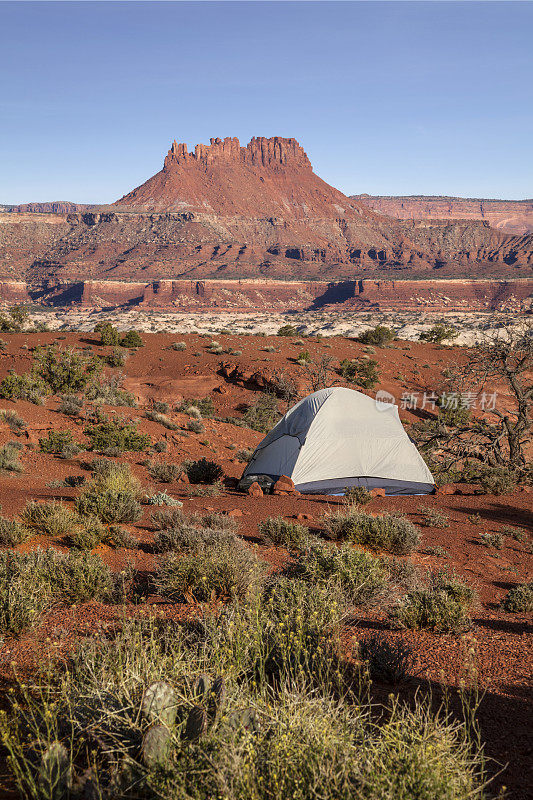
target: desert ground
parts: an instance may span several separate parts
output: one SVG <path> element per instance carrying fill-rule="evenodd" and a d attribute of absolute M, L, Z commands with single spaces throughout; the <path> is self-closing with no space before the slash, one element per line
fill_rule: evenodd
<path fill-rule="evenodd" d="M 401 397 L 441 391 L 448 375 L 469 360 L 469 348 L 483 327 L 497 327 L 498 321 L 473 315 L 463 318 L 461 335 L 451 346 L 418 342 L 418 334 L 435 320 L 396 316 L 399 337 L 386 346 L 370 348 L 354 339 L 359 331 L 376 323 L 372 316 L 334 320 L 314 314 L 249 316 L 149 315 L 123 314 L 117 327 L 141 329 L 142 347 L 127 349 L 125 362 L 117 367 L 106 365 L 97 380 L 103 386 L 112 384 L 132 396 L 132 405 L 112 405 L 104 398 L 84 399 L 76 412 L 55 392 L 38 401 L 0 399 L 0 448 L 13 442 L 21 470 L 0 469 L 0 498 L 2 518 L 23 521 L 26 504 L 58 502 L 70 510 L 91 479 L 90 461 L 102 455 L 84 432 L 103 412 L 110 420 L 125 420 L 147 437 L 140 451 L 108 452 L 112 462 L 129 465 L 141 488 L 141 517 L 121 526 L 130 536 L 127 547 L 101 542 L 89 550 L 116 574 L 133 572 L 136 588 L 117 601 L 54 602 L 15 635 L 5 631 L 0 645 L 0 667 L 5 696 L 20 680 L 31 683 L 47 661 L 66 663 L 80 641 L 103 639 L 124 619 L 199 620 L 227 600 L 213 595 L 207 603 L 199 601 L 192 587 L 186 601 L 159 594 L 151 582 L 160 557 L 153 544 L 158 528 L 150 515 L 159 509 L 145 500 L 162 492 L 181 503 L 183 514 L 219 514 L 230 520 L 248 549 L 276 575 L 295 558 L 290 548 L 273 544 L 260 535 L 259 524 L 273 516 L 307 527 L 310 535 L 324 538 L 324 516 L 346 508 L 343 497 L 291 494 L 250 496 L 236 487 L 250 453 L 265 435 L 246 424 L 246 411 L 269 391 L 268 380 L 276 375 L 292 381 L 300 397 L 313 390 L 300 354 L 306 350 L 312 362 L 331 358 L 329 382 L 358 389 L 335 371 L 343 359 L 375 359 L 380 381 L 367 395 L 380 388 L 396 397 L 405 429 L 435 414 L 435 410 L 408 407 Z M 466 681 L 480 699 L 478 719 L 491 779 L 488 797 L 505 790 L 517 800 L 529 797 L 532 638 L 531 614 L 506 611 L 500 605 L 511 588 L 532 580 L 533 488 L 523 485 L 503 494 L 480 494 L 478 485 L 459 481 L 426 497 L 373 497 L 361 510 L 370 515 L 392 514 L 411 521 L 421 536 L 416 547 L 398 559 L 413 566 L 423 583 L 430 571 L 445 569 L 476 590 L 467 625 L 460 633 L 396 627 L 389 613 L 398 596 L 356 606 L 341 625 L 340 638 L 346 658 L 357 659 L 357 645 L 376 634 L 388 641 L 401 641 L 412 650 L 407 673 L 397 684 L 375 676 L 369 689 L 374 703 L 386 702 L 391 693 L 411 704 L 416 693 L 431 692 L 435 706 L 445 698 L 455 713 L 460 707 L 459 698 Z M 30 371 L 38 349 L 52 345 L 100 357 L 113 354 L 113 347 L 102 346 L 92 328 L 106 313 L 87 315 L 72 311 L 34 314 L 32 320 L 60 330 L 1 334 L 0 379 Z M 75 549 L 68 531 L 55 535 L 30 524 L 30 535 L 9 549 L 20 554 L 51 547 L 66 555 Z M 222 469 L 220 482 L 203 486 L 189 482 L 183 462 L 202 459 L 216 462 Z M 43 451 L 50 432 L 69 432 L 77 447 L 56 453 Z M 4 748 L 1 771 L 2 797 L 18 797 Z M 158 479 L 154 464 L 178 465 L 167 483 Z M 300 331 L 292 336 L 276 336 L 277 329 L 289 322 Z M 496 386 L 499 408 L 509 400 L 505 385 Z M 278 412 L 285 412 L 289 401 L 277 396 Z"/>

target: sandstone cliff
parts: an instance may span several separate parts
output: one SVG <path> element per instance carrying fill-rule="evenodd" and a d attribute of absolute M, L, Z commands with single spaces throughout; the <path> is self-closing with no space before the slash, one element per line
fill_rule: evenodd
<path fill-rule="evenodd" d="M 533 233 L 533 200 L 512 201 L 485 199 L 471 199 L 451 197 L 411 196 L 372 196 L 363 194 L 351 196 L 352 200 L 365 204 L 368 208 L 398 219 L 433 219 L 478 220 L 488 222 L 493 228 L 512 234 L 522 234 Z"/>

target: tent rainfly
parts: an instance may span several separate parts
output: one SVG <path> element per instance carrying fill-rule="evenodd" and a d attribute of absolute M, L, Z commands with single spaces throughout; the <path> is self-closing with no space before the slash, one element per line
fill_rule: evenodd
<path fill-rule="evenodd" d="M 377 401 L 357 391 L 340 387 L 321 389 L 294 405 L 259 444 L 244 472 L 241 480 L 248 482 L 256 476 L 266 476 L 275 480 L 282 475 L 291 477 L 297 490 L 308 493 L 329 494 L 342 493 L 349 487 L 383 488 L 387 495 L 426 494 L 435 492 L 434 479 L 418 451 L 406 433 L 400 420 L 397 406 Z"/>

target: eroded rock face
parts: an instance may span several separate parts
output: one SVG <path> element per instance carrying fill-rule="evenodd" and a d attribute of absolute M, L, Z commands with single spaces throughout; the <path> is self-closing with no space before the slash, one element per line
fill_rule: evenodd
<path fill-rule="evenodd" d="M 196 146 L 191 154 L 185 144 L 173 143 L 159 172 L 108 208 L 88 206 L 74 212 L 61 205 L 63 213 L 0 213 L 0 279 L 22 279 L 33 285 L 52 280 L 65 283 L 99 280 L 142 281 L 153 294 L 153 300 L 162 303 L 172 291 L 164 280 L 192 278 L 199 285 L 207 279 L 251 279 L 334 282 L 376 277 L 397 278 L 524 278 L 533 275 L 533 234 L 511 235 L 495 229 L 485 220 L 394 218 L 370 209 L 367 203 L 346 196 L 316 176 L 305 152 L 294 138 L 256 137 L 243 148 L 236 138 L 227 137 Z"/>
<path fill-rule="evenodd" d="M 355 195 L 350 198 L 365 204 L 371 209 L 399 219 L 429 219 L 478 220 L 488 222 L 493 228 L 515 235 L 533 233 L 533 200 L 512 201 L 485 199 L 470 199 L 450 197 L 412 196 L 383 196 Z"/>

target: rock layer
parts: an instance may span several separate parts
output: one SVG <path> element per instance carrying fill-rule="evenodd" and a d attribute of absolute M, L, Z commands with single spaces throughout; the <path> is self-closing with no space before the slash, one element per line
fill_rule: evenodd
<path fill-rule="evenodd" d="M 493 228 L 512 234 L 522 234 L 533 233 L 533 200 L 512 201 L 488 199 L 471 199 L 451 197 L 411 196 L 372 196 L 363 194 L 351 196 L 353 200 L 365 204 L 368 208 L 395 218 L 416 220 L 421 219 L 474 220 L 487 221 Z"/>

